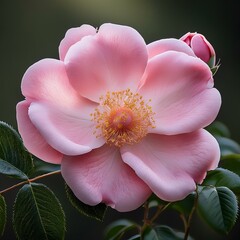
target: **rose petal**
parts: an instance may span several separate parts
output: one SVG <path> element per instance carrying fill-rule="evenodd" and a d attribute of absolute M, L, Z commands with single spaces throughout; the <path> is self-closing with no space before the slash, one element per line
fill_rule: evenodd
<path fill-rule="evenodd" d="M 208 62 L 211 57 L 211 53 L 209 48 L 206 43 L 206 39 L 201 36 L 200 34 L 196 34 L 192 39 L 191 42 L 191 46 L 193 50 L 197 57 L 198 57 L 203 60 L 203 61 Z"/>
<path fill-rule="evenodd" d="M 27 101 L 23 101 L 17 104 L 17 120 L 19 133 L 20 133 L 23 140 L 25 146 L 29 151 L 30 152 L 39 158 L 47 162 L 56 164 L 60 164 L 63 156 L 62 154 L 51 147 L 45 140 L 31 122 L 28 115 L 29 104 Z"/>
<path fill-rule="evenodd" d="M 52 59 L 43 59 L 29 67 L 29 68 L 24 75 L 22 81 L 22 92 L 24 96 L 32 100 L 42 100 L 62 105 L 67 107 L 76 105 L 79 101 L 79 97 L 75 91 L 69 83 L 68 77 L 67 77 L 64 64 L 61 61 Z"/>
<path fill-rule="evenodd" d="M 194 52 L 193 51 L 187 44 L 182 41 L 178 39 L 170 38 L 172 39 L 164 39 L 153 42 L 147 45 L 148 54 L 149 58 L 150 59 L 155 56 L 168 51 L 174 51 L 181 52 L 185 53 L 190 56 L 195 56 Z"/>
<path fill-rule="evenodd" d="M 103 145 L 105 141 L 101 138 L 97 138 L 93 133 L 94 129 L 94 123 L 90 119 L 90 113 L 87 119 L 83 114 L 85 110 L 84 108 L 81 108 L 76 111 L 72 109 L 65 109 L 38 102 L 33 102 L 35 103 L 31 103 L 29 110 L 29 115 L 32 122 L 39 131 L 46 141 L 55 149 L 64 154 L 69 155 L 78 155 L 83 154 L 90 151 L 94 148 L 96 148 Z"/>
<path fill-rule="evenodd" d="M 187 196 L 190 192 L 194 191 L 196 187 L 194 182 L 201 183 L 206 174 L 206 171 L 216 168 L 220 158 L 220 152 L 218 144 L 214 138 L 205 130 L 201 130 L 191 133 L 173 136 L 150 134 L 140 143 L 132 146 L 125 145 L 121 150 L 123 161 L 129 165 L 136 173 L 152 190 L 159 198 L 168 201 L 175 201 L 180 200 Z"/>
<path fill-rule="evenodd" d="M 63 160 L 62 165 L 62 174 L 66 182 L 70 187 L 76 196 L 79 199 L 86 204 L 91 205 L 95 205 L 102 202 L 120 211 L 130 211 L 136 209 L 144 203 L 151 193 L 150 189 L 146 185 L 142 180 L 138 178 L 132 169 L 122 161 L 120 154 L 117 148 L 113 148 L 106 145 L 102 147 L 84 155 L 73 157 L 66 156 Z"/>
<path fill-rule="evenodd" d="M 142 81 L 143 83 L 138 92 L 147 99 L 151 99 L 150 105 L 155 113 L 154 115 L 156 128 L 148 130 L 151 132 L 163 134 L 177 134 L 189 132 L 202 128 L 210 124 L 216 117 L 219 111 L 221 103 L 221 97 L 219 93 L 215 88 L 211 88 L 212 81 L 212 74 L 208 67 L 204 62 L 197 58 L 192 57 L 180 52 L 173 52 L 169 51 L 151 59 L 146 69 L 145 75 Z"/>
<path fill-rule="evenodd" d="M 97 34 L 93 37 L 85 37 L 79 42 L 72 46 L 69 50 L 66 56 L 65 61 L 68 75 L 71 82 L 75 89 L 83 96 L 98 102 L 100 97 L 108 91 L 120 91 L 128 88 L 136 90 L 138 84 L 147 64 L 147 52 L 145 43 L 142 37 L 133 28 L 111 24 L 103 24 L 100 28 Z"/>
<path fill-rule="evenodd" d="M 64 61 L 64 59 L 69 48 L 74 44 L 79 41 L 85 36 L 91 35 L 95 35 L 96 33 L 96 29 L 90 25 L 85 24 L 79 27 L 69 29 L 66 33 L 64 38 L 61 42 L 59 46 L 59 50 L 60 60 Z"/>

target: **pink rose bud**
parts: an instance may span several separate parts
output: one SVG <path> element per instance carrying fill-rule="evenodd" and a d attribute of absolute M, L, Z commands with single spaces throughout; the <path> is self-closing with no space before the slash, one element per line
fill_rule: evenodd
<path fill-rule="evenodd" d="M 189 45 L 192 49 L 197 57 L 198 57 L 205 62 L 210 66 L 210 68 L 214 67 L 215 65 L 216 56 L 215 51 L 213 47 L 202 34 L 196 33 L 190 33 L 190 32 L 179 38 L 183 41 Z"/>

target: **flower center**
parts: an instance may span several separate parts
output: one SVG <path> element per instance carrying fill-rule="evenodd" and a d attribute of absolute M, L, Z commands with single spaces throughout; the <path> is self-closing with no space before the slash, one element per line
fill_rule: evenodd
<path fill-rule="evenodd" d="M 115 110 L 112 110 L 109 116 L 109 122 L 112 128 L 114 128 L 119 131 L 121 130 L 125 130 L 130 128 L 132 124 L 132 121 L 134 117 L 132 112 L 131 109 L 125 107 L 121 107 Z"/>
<path fill-rule="evenodd" d="M 131 92 L 130 89 L 116 92 L 109 92 L 104 96 L 100 97 L 100 105 L 95 109 L 93 114 L 91 114 L 93 120 L 96 124 L 96 128 L 94 134 L 98 137 L 104 137 L 107 144 L 112 145 L 119 147 L 123 146 L 125 144 L 131 144 L 138 143 L 143 137 L 147 135 L 149 128 L 154 128 L 154 123 L 153 115 L 155 114 L 152 109 L 148 104 L 151 100 L 146 103 L 140 94 Z"/>

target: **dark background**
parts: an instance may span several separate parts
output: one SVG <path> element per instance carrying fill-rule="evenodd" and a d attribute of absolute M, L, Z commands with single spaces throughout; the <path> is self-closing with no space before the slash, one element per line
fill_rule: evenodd
<path fill-rule="evenodd" d="M 58 46 L 67 29 L 87 23 L 97 27 L 106 22 L 118 23 L 132 26 L 139 31 L 147 43 L 162 38 L 174 37 L 178 38 L 187 32 L 198 32 L 204 34 L 214 47 L 217 54 L 217 58 L 221 60 L 221 66 L 215 77 L 215 85 L 221 92 L 223 103 L 218 119 L 228 126 L 234 139 L 240 143 L 240 129 L 239 125 L 240 115 L 240 80 L 239 76 L 240 62 L 239 58 L 240 50 L 239 38 L 240 34 L 240 28 L 238 0 L 222 1 L 214 0 L 208 1 L 180 0 L 102 0 L 37 0 L 1 0 L 0 9 L 0 119 L 16 127 L 15 110 L 16 103 L 23 99 L 20 88 L 21 78 L 27 68 L 35 62 L 43 58 L 58 58 Z M 65 198 L 60 176 L 55 176 L 46 180 L 46 184 L 56 191 L 57 195 L 63 203 L 68 222 L 67 239 L 101 239 L 103 230 L 106 224 L 116 218 L 135 218 L 140 222 L 142 218 L 142 211 L 125 214 L 120 214 L 110 209 L 103 224 L 78 215 L 67 202 Z M 239 225 L 236 225 L 230 237 L 222 237 L 209 230 L 207 226 L 201 224 L 198 219 L 194 219 L 192 233 L 196 240 L 208 240 L 239 239 L 240 234 Z M 161 223 L 165 223 L 182 228 L 178 217 L 171 213 L 159 219 Z M 10 223 L 3 239 L 14 239 Z M 10 212 L 12 198 L 16 192 L 5 194 L 9 201 L 9 210 Z M 5 182 L 1 179 L 1 187 Z"/>

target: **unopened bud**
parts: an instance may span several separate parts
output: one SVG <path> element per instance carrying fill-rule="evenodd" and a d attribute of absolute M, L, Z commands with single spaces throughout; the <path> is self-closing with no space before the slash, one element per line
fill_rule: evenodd
<path fill-rule="evenodd" d="M 215 51 L 213 47 L 203 35 L 198 33 L 190 33 L 190 32 L 179 38 L 183 41 L 190 46 L 195 54 L 195 55 L 208 64 L 210 68 L 211 68 L 215 67 L 216 57 Z"/>

